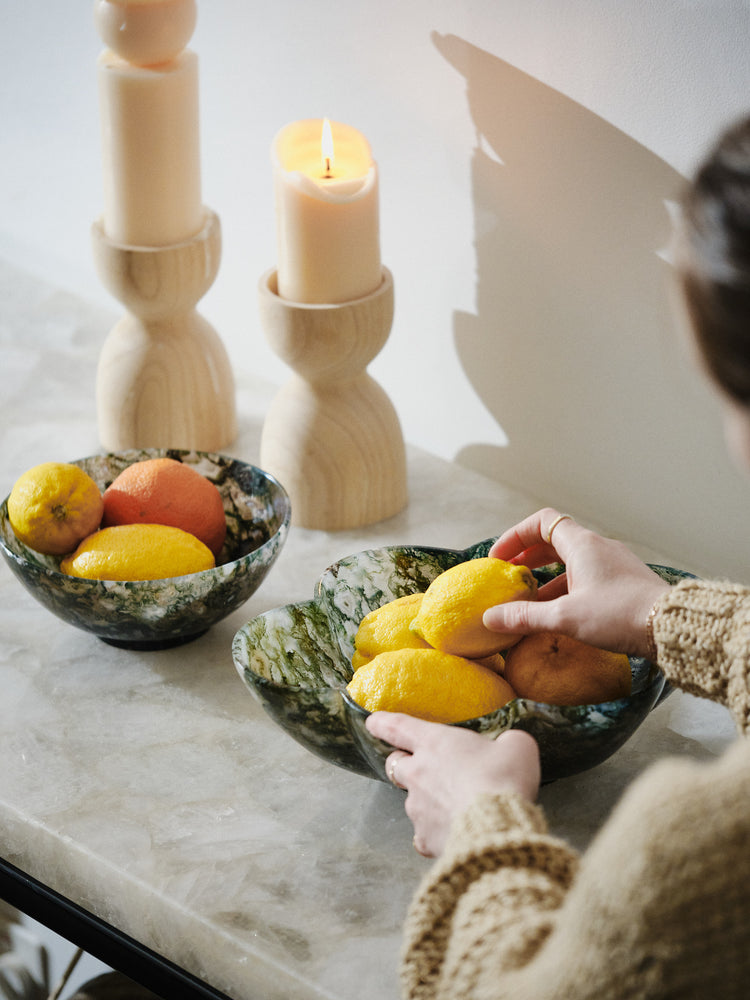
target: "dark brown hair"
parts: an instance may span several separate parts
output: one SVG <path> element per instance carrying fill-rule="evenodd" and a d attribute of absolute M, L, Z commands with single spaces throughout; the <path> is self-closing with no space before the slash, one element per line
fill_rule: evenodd
<path fill-rule="evenodd" d="M 680 278 L 698 347 L 709 372 L 724 392 L 742 405 L 750 405 L 750 118 L 745 118 L 725 132 L 698 171 L 683 200 L 684 243 L 679 268 Z"/>

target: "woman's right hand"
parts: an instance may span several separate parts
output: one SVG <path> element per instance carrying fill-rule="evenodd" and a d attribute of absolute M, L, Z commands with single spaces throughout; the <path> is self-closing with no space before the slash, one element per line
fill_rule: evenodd
<path fill-rule="evenodd" d="M 551 508 L 544 508 L 503 533 L 491 547 L 490 556 L 534 568 L 559 560 L 565 564 L 566 572 L 539 589 L 537 601 L 517 601 L 491 607 L 484 613 L 484 625 L 493 631 L 524 634 L 540 631 L 557 631 L 608 650 L 643 656 L 649 655 L 646 625 L 651 607 L 670 586 L 620 542 L 600 536 Z M 553 541 L 548 541 L 551 526 L 553 530 Z"/>

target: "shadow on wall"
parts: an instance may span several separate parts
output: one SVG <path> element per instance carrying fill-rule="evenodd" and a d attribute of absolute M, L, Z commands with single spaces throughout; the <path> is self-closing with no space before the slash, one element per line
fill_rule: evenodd
<path fill-rule="evenodd" d="M 433 34 L 433 43 L 445 59 L 466 79 L 469 108 L 478 135 L 472 163 L 477 263 L 477 314 L 456 313 L 454 329 L 458 355 L 474 388 L 507 437 L 507 445 L 471 444 L 455 458 L 461 464 L 507 482 L 521 485 L 534 495 L 630 539 L 682 557 L 685 563 L 705 572 L 747 572 L 732 545 L 726 518 L 712 530 L 705 527 L 711 511 L 726 511 L 740 527 L 747 504 L 746 486 L 727 459 L 714 402 L 693 369 L 673 329 L 668 300 L 669 266 L 661 256 L 670 241 L 669 202 L 677 199 L 684 179 L 664 161 L 595 114 L 513 66 L 455 36 Z"/>

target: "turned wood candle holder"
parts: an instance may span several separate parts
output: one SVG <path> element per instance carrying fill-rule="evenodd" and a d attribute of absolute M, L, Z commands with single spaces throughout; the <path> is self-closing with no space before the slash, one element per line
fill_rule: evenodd
<path fill-rule="evenodd" d="M 191 239 L 165 247 L 138 247 L 117 245 L 106 236 L 101 221 L 93 225 L 94 258 L 101 281 L 128 312 L 111 330 L 100 353 L 96 386 L 99 433 L 102 445 L 109 451 L 148 447 L 169 447 L 213 451 L 222 450 L 237 434 L 234 379 L 225 347 L 212 326 L 194 308 L 216 278 L 221 254 L 221 229 L 217 214 L 206 210 L 204 227 Z"/>
<path fill-rule="evenodd" d="M 278 295 L 276 269 L 263 274 L 259 287 L 261 323 L 271 347 L 296 373 L 274 398 L 264 421 L 260 457 L 262 467 L 278 478 L 291 497 L 293 524 L 307 528 L 341 530 L 377 522 L 399 512 L 407 502 L 405 447 L 398 417 L 386 393 L 366 371 L 366 366 L 380 352 L 390 333 L 394 304 L 392 275 L 383 267 L 383 281 L 374 293 L 342 304 L 311 304 L 288 301 Z"/>

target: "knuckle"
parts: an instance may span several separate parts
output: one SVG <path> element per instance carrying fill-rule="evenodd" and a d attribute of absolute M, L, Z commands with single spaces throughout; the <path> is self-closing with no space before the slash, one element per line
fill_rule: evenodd
<path fill-rule="evenodd" d="M 518 601 L 507 605 L 505 610 L 506 624 L 510 629 L 526 631 L 531 627 L 532 617 L 532 602 L 528 601 Z"/>

